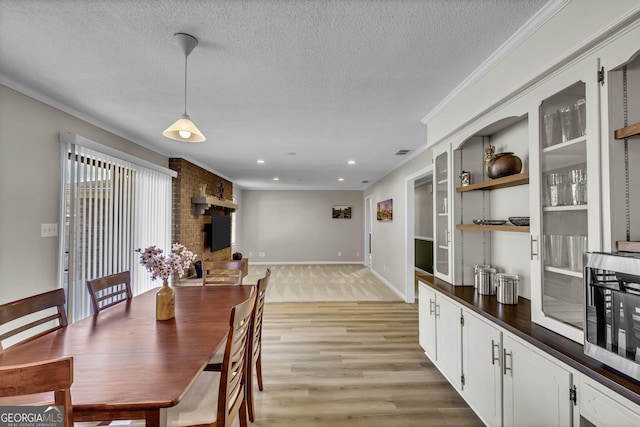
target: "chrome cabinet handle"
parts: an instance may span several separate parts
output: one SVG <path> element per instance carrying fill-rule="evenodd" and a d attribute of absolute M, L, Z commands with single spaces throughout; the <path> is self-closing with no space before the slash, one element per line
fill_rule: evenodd
<path fill-rule="evenodd" d="M 438 319 L 440 316 L 440 304 L 435 304 L 435 315 Z"/>
<path fill-rule="evenodd" d="M 512 367 L 508 367 L 506 361 L 508 355 L 512 362 L 512 352 L 507 352 L 507 350 L 505 349 L 503 349 L 503 371 L 504 375 L 507 375 L 507 371 L 512 371 Z"/>
<path fill-rule="evenodd" d="M 435 311 L 434 304 L 435 301 L 431 299 L 430 300 L 429 302 L 430 304 L 429 314 L 431 315 L 434 314 Z"/>
<path fill-rule="evenodd" d="M 538 237 L 536 236 L 530 235 L 530 260 L 531 260 L 535 259 L 533 257 L 535 256 L 538 260 L 539 258 L 539 252 Z M 536 248 L 534 253 L 534 241 L 535 242 L 535 246 Z"/>
<path fill-rule="evenodd" d="M 500 360 L 500 359 L 498 356 L 496 359 L 494 349 L 497 348 L 498 348 L 498 355 L 499 353 L 499 343 L 495 343 L 493 339 L 492 338 L 491 345 L 491 351 L 492 365 L 495 365 L 496 360 L 499 364 Z"/>

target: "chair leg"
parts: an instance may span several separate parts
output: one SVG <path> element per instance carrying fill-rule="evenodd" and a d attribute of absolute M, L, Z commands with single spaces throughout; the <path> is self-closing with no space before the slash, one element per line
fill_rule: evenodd
<path fill-rule="evenodd" d="M 250 363 L 246 370 L 247 376 L 245 383 L 245 398 L 247 405 L 247 409 L 249 421 L 254 422 L 255 418 L 254 408 L 253 389 L 253 374 L 252 363 Z"/>
<path fill-rule="evenodd" d="M 258 382 L 258 387 L 260 391 L 263 391 L 262 370 L 261 372 L 261 351 L 258 355 L 256 362 L 256 371 Z"/>
<path fill-rule="evenodd" d="M 239 411 L 238 414 L 240 425 L 242 427 L 246 427 L 248 426 L 247 417 L 247 409 L 246 400 L 243 400 Z"/>

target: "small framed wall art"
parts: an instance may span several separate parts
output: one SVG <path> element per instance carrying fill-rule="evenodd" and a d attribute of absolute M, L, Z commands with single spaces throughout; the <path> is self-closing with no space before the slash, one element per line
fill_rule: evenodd
<path fill-rule="evenodd" d="M 351 219 L 352 211 L 352 207 L 350 206 L 333 206 L 332 211 L 332 218 L 337 219 Z"/>
<path fill-rule="evenodd" d="M 388 199 L 388 200 L 377 202 L 377 221 L 391 221 L 393 218 L 393 199 Z"/>

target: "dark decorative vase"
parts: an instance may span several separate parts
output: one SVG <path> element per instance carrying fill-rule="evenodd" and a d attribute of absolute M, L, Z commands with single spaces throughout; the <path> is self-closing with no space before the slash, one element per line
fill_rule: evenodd
<path fill-rule="evenodd" d="M 237 252 L 232 255 L 233 260 L 242 260 L 243 255 L 241 253 Z"/>
<path fill-rule="evenodd" d="M 493 179 L 511 175 L 520 173 L 522 168 L 522 162 L 519 157 L 510 152 L 496 154 L 490 159 L 487 165 L 487 173 L 489 178 Z"/>

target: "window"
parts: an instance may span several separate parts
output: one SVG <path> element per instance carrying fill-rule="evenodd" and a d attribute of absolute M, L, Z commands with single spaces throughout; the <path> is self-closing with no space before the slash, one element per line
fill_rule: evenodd
<path fill-rule="evenodd" d="M 140 164 L 145 162 L 75 135 L 61 134 L 64 177 L 62 192 L 63 228 L 60 250 L 60 283 L 67 293 L 67 310 L 70 323 L 79 320 L 91 314 L 90 298 L 86 288 L 86 281 L 94 278 L 127 270 L 131 271 L 133 294 L 138 294 L 155 286 L 144 268 L 138 264 L 136 249 L 156 245 L 166 250 L 170 248 L 171 200 L 171 176 L 176 173 L 157 166 L 153 169 Z"/>

